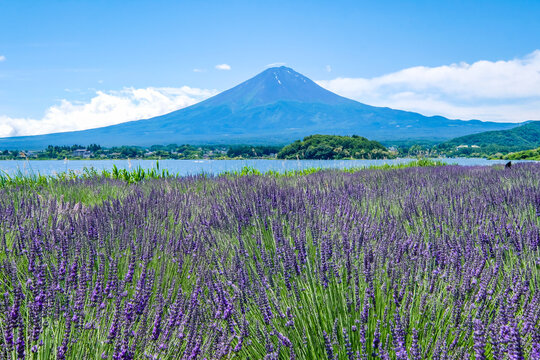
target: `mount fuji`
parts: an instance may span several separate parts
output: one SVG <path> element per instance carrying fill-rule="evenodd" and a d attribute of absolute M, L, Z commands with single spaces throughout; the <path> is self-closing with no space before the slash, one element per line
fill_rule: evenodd
<path fill-rule="evenodd" d="M 163 115 L 148 119 L 127 122 L 116 125 L 87 130 L 31 136 L 0 138 L 0 149 L 22 149 L 29 150 L 42 149 L 49 145 L 86 145 L 94 143 L 107 147 L 125 145 L 145 146 L 163 144 L 284 144 L 311 134 L 358 135 L 381 141 L 416 139 L 444 140 L 485 131 L 510 129 L 520 124 L 487 122 L 476 120 L 451 120 L 441 116 L 428 117 L 417 113 L 367 105 L 338 95 L 321 87 L 308 78 L 290 68 L 284 66 L 269 68 L 252 78 L 230 89 L 197 104 Z"/>

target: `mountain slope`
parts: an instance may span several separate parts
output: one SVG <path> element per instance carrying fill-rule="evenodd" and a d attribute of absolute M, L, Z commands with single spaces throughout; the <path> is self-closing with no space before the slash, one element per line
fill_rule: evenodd
<path fill-rule="evenodd" d="M 532 121 L 508 130 L 496 131 L 489 131 L 455 138 L 440 145 L 439 148 L 448 150 L 458 148 L 456 147 L 466 145 L 468 146 L 461 149 L 473 146 L 477 147 L 478 150 L 487 154 L 494 154 L 498 152 L 503 153 L 532 149 L 540 147 L 540 121 Z"/>
<path fill-rule="evenodd" d="M 443 140 L 458 136 L 489 130 L 509 129 L 517 124 L 451 120 L 439 116 L 427 117 L 416 113 L 370 106 L 340 96 L 321 87 L 306 77 L 286 67 L 268 69 L 235 87 L 192 106 L 157 117 L 89 130 L 34 136 L 6 138 L 0 139 L 0 148 L 17 149 L 40 149 L 50 144 L 63 145 L 98 143 L 103 146 L 130 145 L 179 144 L 284 144 L 312 134 L 359 135 L 376 140 L 429 139 Z"/>

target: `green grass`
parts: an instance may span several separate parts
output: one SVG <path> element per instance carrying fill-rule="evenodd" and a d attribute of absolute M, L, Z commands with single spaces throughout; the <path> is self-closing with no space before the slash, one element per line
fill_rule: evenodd
<path fill-rule="evenodd" d="M 171 173 L 166 169 L 160 168 L 159 161 L 157 161 L 156 166 L 150 169 L 145 169 L 139 166 L 133 170 L 120 169 L 115 165 L 109 170 L 103 170 L 99 171 L 94 168 L 84 168 L 82 172 L 78 173 L 72 170 L 52 175 L 44 175 L 37 173 L 24 174 L 20 171 L 16 174 L 11 176 L 5 172 L 0 174 L 0 188 L 11 186 L 37 187 L 50 186 L 77 180 L 86 180 L 102 178 L 105 179 L 120 180 L 128 183 L 137 183 L 145 180 L 152 179 L 173 178 L 180 177 L 180 175 Z M 290 177 L 307 175 L 326 170 L 336 170 L 318 167 L 296 170 L 277 171 L 273 170 L 262 172 L 255 168 L 250 166 L 244 166 L 240 171 L 226 171 L 216 176 L 246 176 L 259 175 L 281 177 Z M 443 166 L 448 164 L 441 161 L 429 159 L 420 159 L 408 163 L 398 164 L 373 165 L 366 167 L 355 167 L 340 169 L 340 171 L 351 173 L 366 170 L 390 170 L 414 167 L 420 167 Z M 201 173 L 200 176 L 210 176 L 209 174 Z"/>

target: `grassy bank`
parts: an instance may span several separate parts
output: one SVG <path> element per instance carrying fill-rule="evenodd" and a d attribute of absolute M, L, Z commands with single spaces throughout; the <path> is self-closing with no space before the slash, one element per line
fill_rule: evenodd
<path fill-rule="evenodd" d="M 99 171 L 94 168 L 85 168 L 80 172 L 71 171 L 63 172 L 53 175 L 44 175 L 37 173 L 24 174 L 20 172 L 12 176 L 6 173 L 0 174 L 0 187 L 11 186 L 40 186 L 71 181 L 79 179 L 97 179 L 101 178 L 119 180 L 129 183 L 136 183 L 147 179 L 177 178 L 182 176 L 170 172 L 166 169 L 160 168 L 159 161 L 156 161 L 156 167 L 149 169 L 145 169 L 140 166 L 134 169 L 129 170 L 125 169 L 119 169 L 115 164 L 111 170 L 103 170 Z M 294 176 L 311 174 L 317 172 L 327 170 L 323 168 L 312 168 L 300 170 L 262 172 L 253 167 L 247 166 L 238 171 L 228 171 L 215 175 L 203 173 L 193 176 L 203 176 L 207 177 L 222 176 L 244 176 L 248 175 L 283 176 Z M 401 169 L 411 167 L 421 167 L 442 166 L 447 164 L 440 161 L 429 159 L 419 159 L 408 163 L 400 164 L 393 164 L 375 165 L 367 167 L 355 167 L 343 169 L 341 171 L 352 173 L 368 169 L 373 170 L 379 169 L 384 170 Z"/>

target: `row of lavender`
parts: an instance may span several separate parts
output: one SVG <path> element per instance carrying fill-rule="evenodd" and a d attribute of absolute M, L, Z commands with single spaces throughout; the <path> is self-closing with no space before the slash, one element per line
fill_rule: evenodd
<path fill-rule="evenodd" d="M 65 199 L 56 188 L 5 188 L 0 191 L 0 359 L 263 359 L 430 359 L 540 359 L 540 216 L 540 165 L 517 165 L 508 170 L 489 167 L 445 167 L 355 172 L 324 171 L 304 176 L 232 176 L 150 180 L 134 185 L 108 179 L 76 180 L 60 186 L 67 194 Z M 78 193 L 95 195 L 93 201 L 76 202 Z"/>

